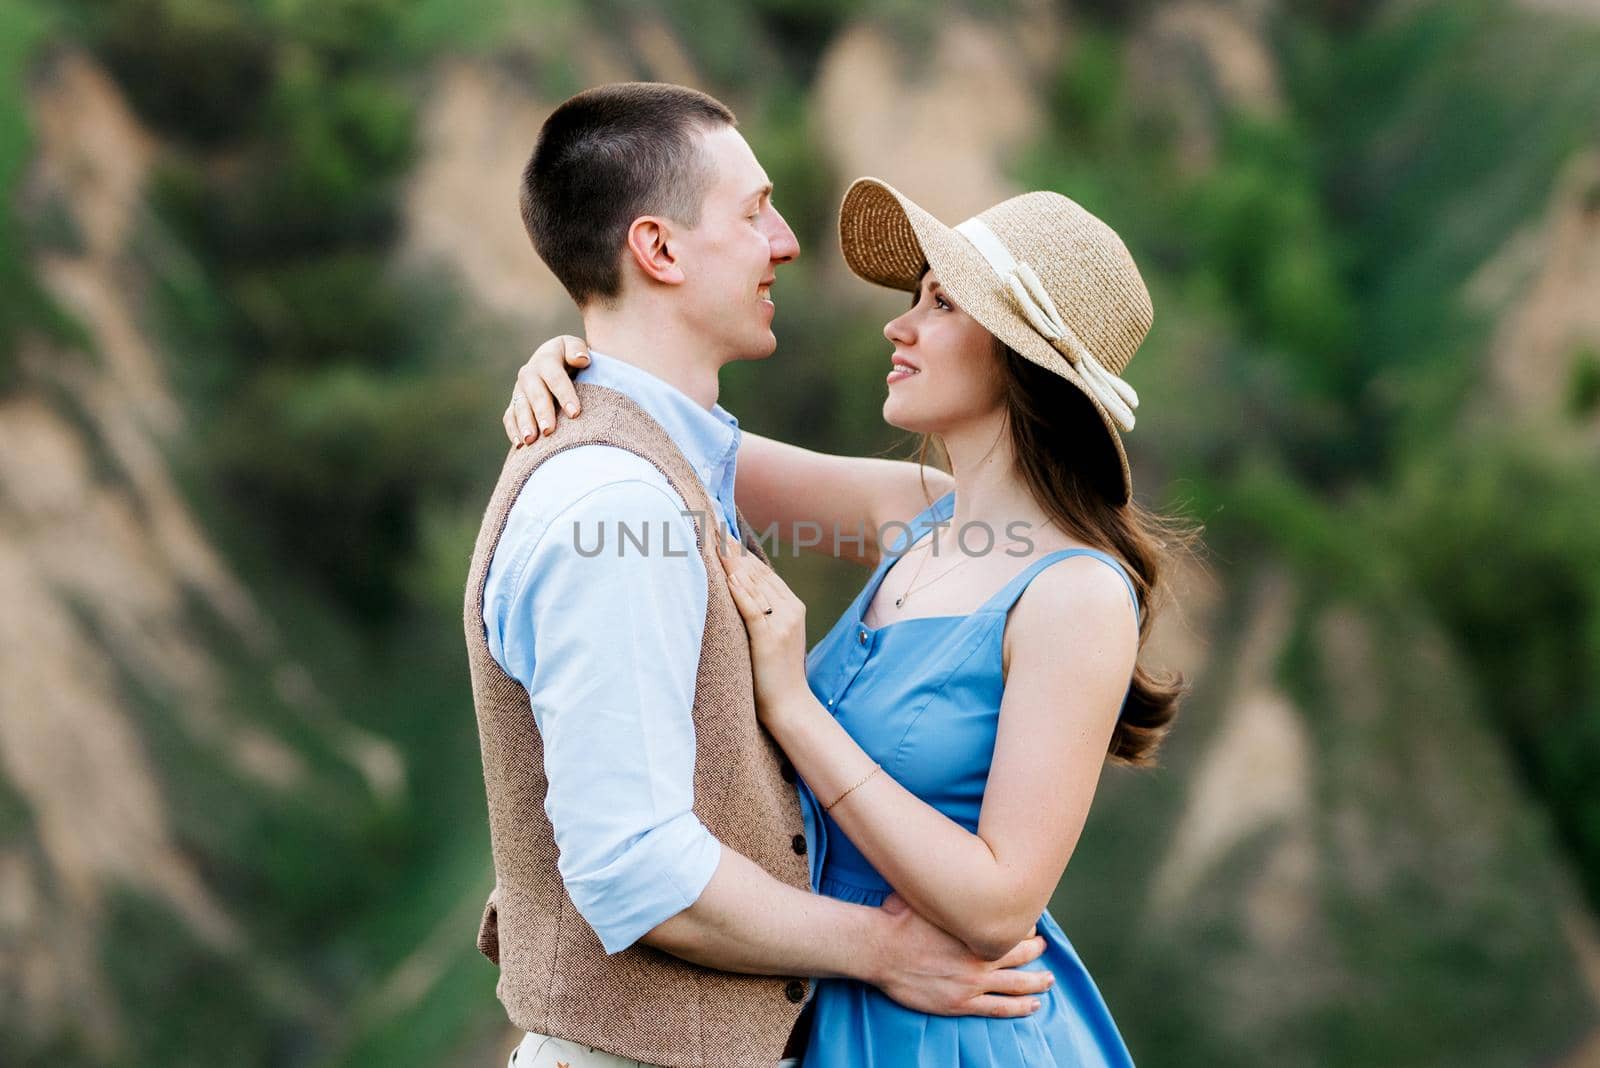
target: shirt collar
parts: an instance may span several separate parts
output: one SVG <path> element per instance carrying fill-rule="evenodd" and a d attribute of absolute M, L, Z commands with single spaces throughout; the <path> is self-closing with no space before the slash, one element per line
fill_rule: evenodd
<path fill-rule="evenodd" d="M 589 365 L 579 370 L 573 379 L 613 389 L 628 396 L 661 425 L 673 442 L 690 462 L 703 483 L 715 494 L 724 479 L 731 483 L 741 433 L 737 418 L 715 402 L 709 411 L 676 387 L 657 376 L 618 357 L 605 355 L 591 348 Z"/>

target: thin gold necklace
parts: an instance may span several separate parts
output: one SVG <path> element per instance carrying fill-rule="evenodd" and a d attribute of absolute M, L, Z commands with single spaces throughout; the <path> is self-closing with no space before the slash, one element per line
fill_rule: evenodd
<path fill-rule="evenodd" d="M 928 557 L 932 555 L 932 547 L 936 541 L 938 532 L 936 530 L 929 540 L 930 551 L 919 563 L 917 571 L 913 576 L 907 588 L 894 602 L 896 608 L 903 606 L 904 602 L 919 588 L 916 584 L 922 570 L 926 564 Z M 971 560 L 973 556 L 971 556 L 931 579 L 922 588 L 930 586 Z M 1048 528 L 1056 525 L 1053 518 L 1047 518 L 1042 526 Z"/>
<path fill-rule="evenodd" d="M 894 602 L 895 607 L 900 608 L 913 592 L 919 588 L 916 584 L 922 570 L 932 552 L 931 547 L 929 553 L 925 555 L 921 561 L 907 588 Z M 953 566 L 931 580 L 920 588 L 926 588 L 949 574 L 971 560 L 970 555 L 968 558 Z M 933 542 L 930 538 L 930 547 Z"/>

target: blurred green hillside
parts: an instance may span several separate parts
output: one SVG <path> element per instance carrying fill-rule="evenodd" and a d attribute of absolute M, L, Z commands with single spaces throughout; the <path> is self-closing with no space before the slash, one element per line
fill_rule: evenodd
<path fill-rule="evenodd" d="M 515 368 L 542 337 L 578 324 L 522 239 L 511 182 L 549 106 L 586 85 L 623 76 L 690 81 L 731 103 L 806 251 L 779 279 L 778 354 L 725 372 L 721 400 L 750 429 L 827 451 L 911 456 L 913 444 L 881 421 L 884 322 L 901 304 L 841 270 L 832 211 L 851 177 L 880 173 L 954 222 L 1017 188 L 1062 190 L 1111 223 L 1130 245 L 1155 298 L 1156 326 L 1127 375 L 1143 401 L 1129 446 L 1140 499 L 1206 523 L 1207 560 L 1184 567 L 1147 660 L 1182 667 L 1196 685 L 1160 770 L 1111 769 L 1052 909 L 1096 978 L 1137 1061 L 1149 1065 L 1578 1065 L 1600 1051 L 1600 367 L 1600 9 L 1578 2 L 911 3 L 906 0 L 685 0 L 671 5 L 465 0 L 12 0 L 0 21 L 0 429 L 0 1064 L 411 1066 L 501 1062 L 514 1039 L 472 937 L 493 873 L 459 617 L 466 559 L 504 448 L 498 417 Z M 859 588 L 860 572 L 824 559 L 782 559 L 819 637 Z"/>

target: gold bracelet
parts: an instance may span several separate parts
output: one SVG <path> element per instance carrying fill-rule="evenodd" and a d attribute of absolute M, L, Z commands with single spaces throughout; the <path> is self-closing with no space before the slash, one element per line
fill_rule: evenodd
<path fill-rule="evenodd" d="M 875 761 L 873 770 L 855 784 L 847 789 L 832 802 L 824 806 L 824 812 L 829 811 L 846 796 L 873 776 L 883 769 Z"/>

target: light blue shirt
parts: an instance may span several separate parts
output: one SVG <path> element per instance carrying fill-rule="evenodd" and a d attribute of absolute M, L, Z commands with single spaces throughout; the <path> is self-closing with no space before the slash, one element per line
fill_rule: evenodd
<path fill-rule="evenodd" d="M 526 688 L 543 744 L 548 790 L 544 807 L 554 830 L 560 874 L 576 909 L 594 929 L 607 953 L 616 953 L 697 900 L 720 861 L 721 846 L 692 811 L 695 738 L 692 710 L 706 609 L 707 577 L 684 501 L 652 463 L 620 447 L 589 444 L 561 451 L 536 467 L 514 503 L 487 574 L 483 608 L 489 650 L 502 669 Z M 668 433 L 715 501 L 724 530 L 738 531 L 733 493 L 740 432 L 737 420 L 718 404 L 707 410 L 676 387 L 626 361 L 590 350 L 591 361 L 575 379 L 617 390 L 641 406 Z M 797 779 L 814 891 L 823 853 L 815 797 Z"/>

